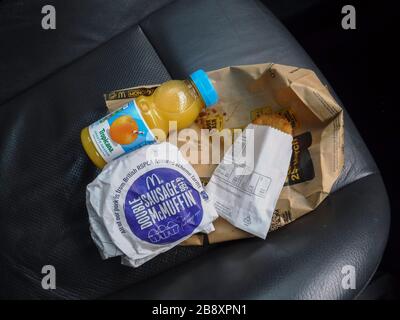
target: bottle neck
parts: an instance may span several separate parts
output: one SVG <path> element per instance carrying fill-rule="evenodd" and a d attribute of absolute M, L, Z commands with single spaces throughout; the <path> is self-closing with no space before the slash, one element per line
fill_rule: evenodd
<path fill-rule="evenodd" d="M 189 89 L 190 94 L 192 95 L 194 99 L 201 99 L 201 100 L 203 104 L 205 108 L 206 106 L 205 102 L 202 96 L 196 86 L 194 82 L 189 78 L 189 79 L 184 80 L 185 83 Z"/>

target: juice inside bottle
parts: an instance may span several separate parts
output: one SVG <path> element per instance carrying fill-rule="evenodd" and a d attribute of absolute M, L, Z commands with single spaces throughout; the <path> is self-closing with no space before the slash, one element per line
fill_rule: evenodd
<path fill-rule="evenodd" d="M 103 168 L 106 163 L 124 154 L 160 140 L 160 129 L 164 136 L 168 135 L 170 121 L 176 121 L 176 126 L 178 130 L 188 127 L 194 122 L 203 108 L 211 106 L 218 101 L 218 95 L 207 75 L 202 69 L 191 74 L 188 80 L 172 80 L 164 83 L 149 96 L 139 96 L 134 100 L 82 130 L 81 135 L 82 144 L 89 157 L 97 167 Z"/>

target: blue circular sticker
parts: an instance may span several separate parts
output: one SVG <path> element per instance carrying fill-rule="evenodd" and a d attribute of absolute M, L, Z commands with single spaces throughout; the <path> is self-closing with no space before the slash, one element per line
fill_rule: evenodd
<path fill-rule="evenodd" d="M 184 176 L 179 171 L 168 168 L 157 168 L 145 173 L 136 180 L 131 186 L 128 191 L 125 199 L 124 210 L 126 219 L 131 230 L 137 237 L 144 241 L 155 244 L 162 244 L 174 242 L 190 234 L 197 228 L 201 221 L 203 216 L 200 194 Z"/>

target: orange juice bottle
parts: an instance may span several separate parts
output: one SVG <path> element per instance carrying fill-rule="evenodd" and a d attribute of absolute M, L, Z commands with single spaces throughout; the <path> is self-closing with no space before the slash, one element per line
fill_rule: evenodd
<path fill-rule="evenodd" d="M 206 73 L 202 69 L 190 74 L 189 80 L 175 80 L 167 81 L 157 88 L 151 96 L 140 96 L 108 115 L 85 128 L 81 132 L 81 142 L 88 156 L 97 167 L 102 168 L 110 161 L 124 154 L 135 150 L 145 145 L 157 142 L 157 130 L 161 130 L 164 134 L 168 135 L 170 121 L 176 121 L 177 130 L 191 126 L 203 108 L 214 105 L 218 100 L 218 95 Z"/>

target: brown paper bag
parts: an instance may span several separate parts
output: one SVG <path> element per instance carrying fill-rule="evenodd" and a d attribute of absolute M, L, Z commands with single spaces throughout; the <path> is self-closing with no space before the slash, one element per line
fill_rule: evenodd
<path fill-rule="evenodd" d="M 263 64 L 229 67 L 208 72 L 219 95 L 219 101 L 217 105 L 202 112 L 191 128 L 198 130 L 205 128 L 219 130 L 225 128 L 232 129 L 245 127 L 259 115 L 277 112 L 283 115 L 290 121 L 294 130 L 293 153 L 287 179 L 277 204 L 272 220 L 270 231 L 275 230 L 291 222 L 316 208 L 328 195 L 344 164 L 344 141 L 343 112 L 328 90 L 311 70 L 269 63 Z M 120 107 L 130 100 L 140 95 L 149 95 L 153 93 L 157 85 L 112 91 L 105 95 L 107 108 L 112 111 Z M 220 217 L 215 223 L 215 231 L 207 235 L 209 243 L 214 243 L 251 237 L 251 235 L 236 228 Z M 207 183 L 218 163 L 214 164 L 192 164 L 204 183 Z M 194 235 L 182 244 L 186 245 L 203 245 L 205 235 Z M 200 141 L 191 141 L 197 148 L 201 148 Z M 178 140 L 178 146 L 183 142 Z"/>

